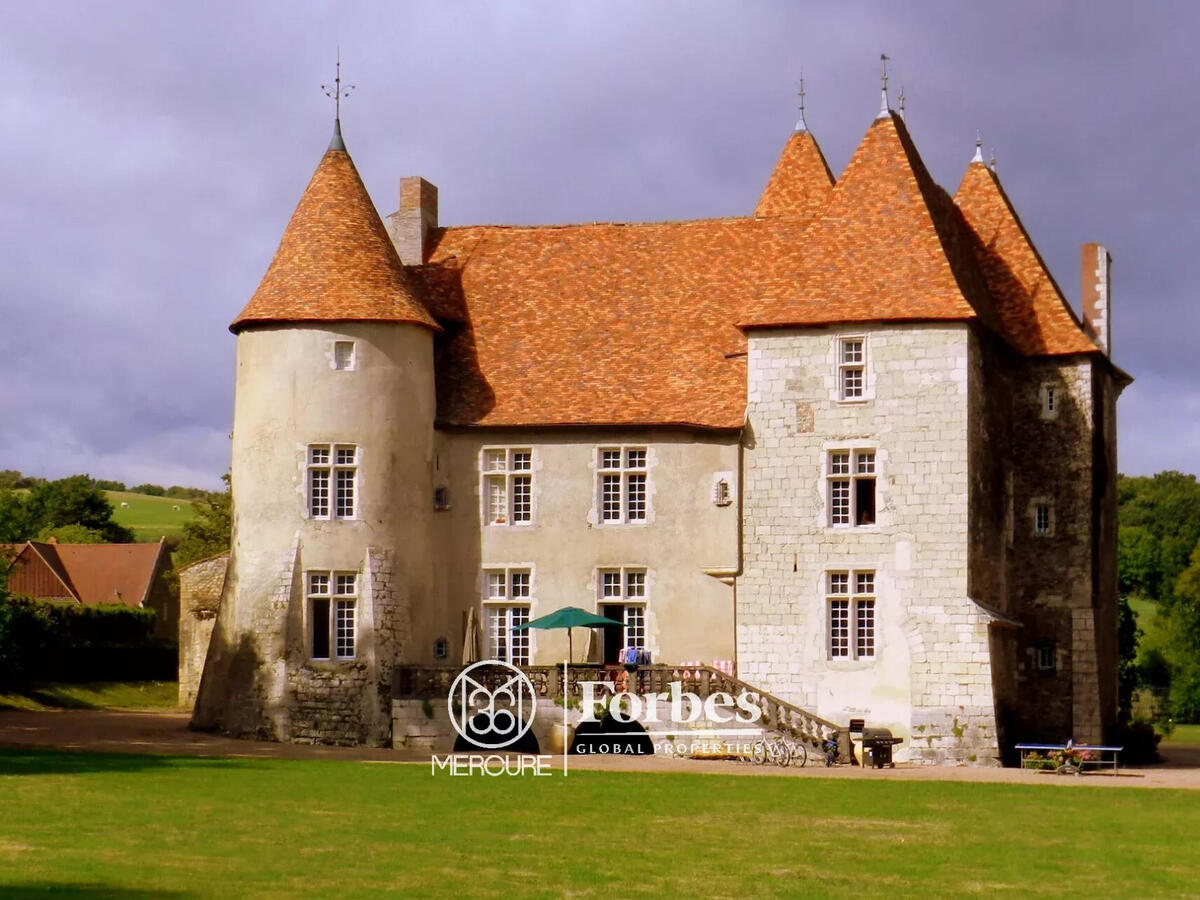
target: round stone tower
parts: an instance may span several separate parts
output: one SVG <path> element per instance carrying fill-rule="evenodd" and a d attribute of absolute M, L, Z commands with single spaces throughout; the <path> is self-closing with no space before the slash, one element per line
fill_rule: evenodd
<path fill-rule="evenodd" d="M 409 650 L 412 608 L 429 600 L 433 575 L 431 534 L 434 398 L 433 336 L 440 329 L 419 298 L 345 148 L 339 125 L 284 233 L 279 248 L 254 296 L 230 327 L 237 336 L 237 367 L 232 451 L 233 543 L 226 581 L 193 717 L 193 726 L 280 740 L 381 744 L 389 738 L 392 668 Z"/>

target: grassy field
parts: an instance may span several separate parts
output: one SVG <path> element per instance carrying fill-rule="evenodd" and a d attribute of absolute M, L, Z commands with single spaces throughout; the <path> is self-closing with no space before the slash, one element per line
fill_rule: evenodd
<path fill-rule="evenodd" d="M 153 709 L 174 708 L 178 702 L 178 682 L 95 682 L 82 684 L 52 683 L 39 684 L 22 693 L 0 693 L 0 709 L 6 708 L 32 710 L 57 709 Z"/>
<path fill-rule="evenodd" d="M 119 524 L 134 529 L 137 541 L 157 541 L 162 536 L 171 537 L 181 536 L 183 525 L 195 516 L 192 501 L 124 492 L 104 492 L 114 509 L 114 518 Z M 121 503 L 127 503 L 128 507 L 122 507 Z"/>
<path fill-rule="evenodd" d="M 1170 735 L 1164 737 L 1164 742 L 1179 744 L 1200 744 L 1200 724 L 1176 724 Z"/>
<path fill-rule="evenodd" d="M 1062 896 L 1144 897 L 1191 894 L 1200 887 L 1200 797 L 1194 792 L 1053 785 L 1019 785 L 582 772 L 546 778 L 432 776 L 426 765 L 73 754 L 0 750 L 0 894 L 39 897 L 39 892 L 118 897 L 212 897 L 377 896 L 386 892 L 429 897 L 867 897 Z"/>

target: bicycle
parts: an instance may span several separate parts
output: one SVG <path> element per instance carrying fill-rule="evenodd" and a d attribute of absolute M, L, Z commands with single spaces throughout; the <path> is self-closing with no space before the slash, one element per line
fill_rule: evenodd
<path fill-rule="evenodd" d="M 808 752 L 804 742 L 796 740 L 785 735 L 782 739 L 787 746 L 789 754 L 789 765 L 796 767 L 804 767 L 808 761 Z"/>
<path fill-rule="evenodd" d="M 773 737 L 760 739 L 754 743 L 751 754 L 751 761 L 757 765 L 765 765 L 769 763 L 782 767 L 787 767 L 791 760 L 791 750 L 787 741 L 780 737 Z"/>

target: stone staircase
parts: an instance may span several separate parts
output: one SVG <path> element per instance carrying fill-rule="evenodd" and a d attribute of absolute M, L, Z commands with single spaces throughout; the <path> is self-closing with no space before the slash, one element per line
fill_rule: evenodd
<path fill-rule="evenodd" d="M 569 710 L 576 700 L 573 719 L 579 718 L 578 706 L 583 696 L 581 681 L 612 681 L 615 673 L 625 675 L 624 690 L 632 694 L 669 693 L 672 682 L 679 682 L 681 691 L 693 693 L 703 701 L 720 692 L 735 698 L 744 694 L 746 702 L 761 711 L 758 728 L 784 735 L 804 744 L 810 756 L 823 757 L 827 740 L 836 740 L 841 761 L 850 759 L 850 742 L 847 727 L 838 725 L 768 693 L 721 670 L 707 665 L 647 665 L 631 673 L 597 664 L 577 664 L 564 666 L 529 666 L 521 668 L 533 685 L 538 701 L 538 715 L 545 721 L 547 712 L 559 711 L 553 721 L 560 721 L 564 697 Z M 393 747 L 413 750 L 447 752 L 455 741 L 446 703 L 450 688 L 461 669 L 457 667 L 421 666 L 396 666 L 393 687 Z M 681 725 L 679 731 L 682 736 L 692 729 Z M 549 730 L 535 727 L 535 733 Z M 546 747 L 542 733 L 538 740 Z"/>

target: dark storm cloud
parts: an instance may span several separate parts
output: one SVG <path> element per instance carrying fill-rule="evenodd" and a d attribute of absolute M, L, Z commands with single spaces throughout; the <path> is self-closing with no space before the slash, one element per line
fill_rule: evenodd
<path fill-rule="evenodd" d="M 1122 470 L 1195 469 L 1200 444 L 1200 389 L 1195 368 L 1197 253 L 1194 104 L 1200 88 L 1191 42 L 1200 14 L 1191 3 L 826 4 L 695 2 L 674 3 L 304 4 L 66 3 L 0 7 L 0 108 L 7 135 L 0 150 L 0 248 L 4 397 L 0 428 L 0 465 L 55 476 L 82 469 L 106 477 L 215 485 L 228 460 L 233 340 L 225 329 L 261 278 L 288 217 L 328 139 L 331 112 L 316 85 L 331 78 L 333 44 L 340 41 L 348 79 L 360 85 L 343 114 L 348 144 L 381 212 L 393 210 L 398 176 L 421 173 L 439 185 L 444 223 L 636 220 L 743 214 L 751 209 L 794 119 L 794 85 L 802 66 L 808 78 L 808 121 L 838 172 L 873 118 L 878 101 L 877 54 L 893 56 L 893 96 L 903 82 L 913 136 L 936 179 L 953 192 L 981 129 L 1008 191 L 1068 296 L 1077 301 L 1080 242 L 1102 240 L 1114 254 L 1116 360 L 1139 378 L 1122 400 Z"/>

